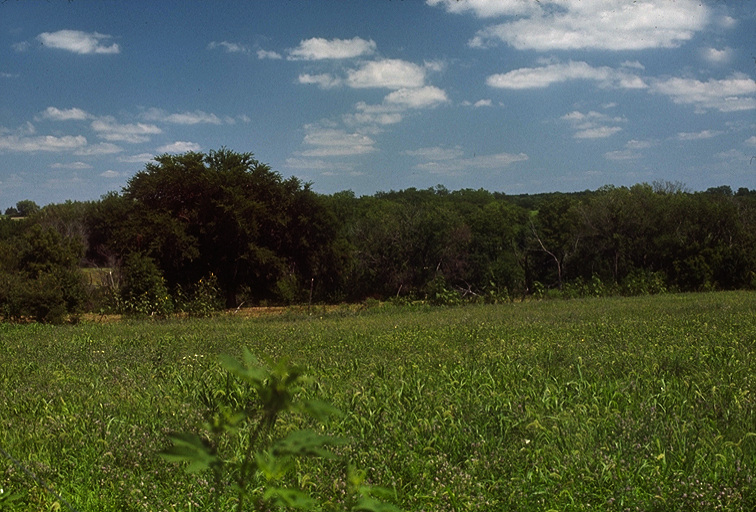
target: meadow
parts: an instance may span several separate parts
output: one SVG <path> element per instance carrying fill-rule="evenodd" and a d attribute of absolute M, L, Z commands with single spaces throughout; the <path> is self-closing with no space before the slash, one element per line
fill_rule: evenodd
<path fill-rule="evenodd" d="M 205 432 L 207 399 L 221 394 L 229 379 L 218 363 L 219 354 L 240 355 L 244 346 L 261 358 L 286 358 L 306 368 L 315 383 L 302 392 L 330 403 L 341 411 L 322 430 L 348 441 L 336 448 L 341 459 L 365 471 L 368 482 L 386 488 L 388 501 L 407 511 L 528 510 L 684 511 L 691 510 L 756 511 L 756 295 L 751 292 L 715 293 L 565 300 L 438 308 L 417 305 L 307 311 L 292 310 L 254 318 L 227 315 L 206 319 L 142 320 L 60 326 L 0 324 L 0 510 L 152 511 L 207 510 L 216 491 L 230 508 L 234 496 L 229 482 L 214 483 L 205 472 L 190 474 L 157 454 L 169 445 L 168 434 L 177 431 Z M 314 458 L 296 462 L 286 481 L 318 498 L 325 510 L 340 510 L 346 501 L 345 462 Z M 298 417 L 283 416 L 276 426 L 282 431 L 300 427 Z"/>

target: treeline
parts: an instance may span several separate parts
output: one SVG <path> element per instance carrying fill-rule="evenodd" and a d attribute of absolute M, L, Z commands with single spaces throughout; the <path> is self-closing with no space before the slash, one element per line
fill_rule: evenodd
<path fill-rule="evenodd" d="M 286 179 L 249 155 L 225 150 L 160 156 L 131 178 L 122 193 L 111 193 L 94 202 L 69 202 L 39 208 L 28 200 L 10 208 L 0 223 L 0 315 L 7 320 L 57 321 L 84 311 L 166 315 L 176 311 L 203 314 L 219 308 L 243 305 L 357 302 L 371 299 L 451 304 L 463 301 L 500 302 L 528 297 L 658 293 L 662 292 L 752 288 L 756 286 L 756 191 L 723 187 L 692 193 L 679 184 L 653 183 L 568 194 L 508 195 L 483 190 L 409 189 L 359 197 L 348 191 L 323 196 L 295 178 Z M 25 211 L 24 218 L 10 216 Z"/>

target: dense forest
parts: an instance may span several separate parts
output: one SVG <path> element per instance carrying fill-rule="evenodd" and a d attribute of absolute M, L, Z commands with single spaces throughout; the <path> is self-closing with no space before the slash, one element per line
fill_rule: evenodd
<path fill-rule="evenodd" d="M 61 321 L 84 312 L 165 315 L 180 311 L 202 314 L 218 309 L 250 305 L 356 302 L 368 300 L 423 301 L 450 305 L 464 301 L 497 302 L 533 297 L 567 297 L 756 288 L 756 191 L 724 186 L 694 193 L 678 183 L 659 182 L 573 193 L 510 195 L 482 190 L 410 189 L 359 197 L 348 191 L 327 195 L 316 193 L 296 178 L 285 179 L 249 154 L 222 150 L 158 156 L 130 179 L 121 193 L 109 193 L 97 201 L 51 204 L 41 208 L 27 199 L 7 208 L 0 221 L 0 317 L 5 320 Z"/>

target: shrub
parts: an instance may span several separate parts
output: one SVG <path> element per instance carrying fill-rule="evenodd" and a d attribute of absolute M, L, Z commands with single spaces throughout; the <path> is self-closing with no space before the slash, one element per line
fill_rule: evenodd
<path fill-rule="evenodd" d="M 176 309 L 188 313 L 192 316 L 205 317 L 209 316 L 216 311 L 222 310 L 224 306 L 222 295 L 216 276 L 212 272 L 209 276 L 201 278 L 200 280 L 187 290 L 179 287 L 176 292 Z"/>
<path fill-rule="evenodd" d="M 298 459 L 309 457 L 339 459 L 330 447 L 345 444 L 343 440 L 320 434 L 311 429 L 291 429 L 291 419 L 297 416 L 323 426 L 330 416 L 341 413 L 329 405 L 318 400 L 302 399 L 303 390 L 312 382 L 300 368 L 283 360 L 266 367 L 245 347 L 242 362 L 226 355 L 220 358 L 227 375 L 214 386 L 204 381 L 199 396 L 206 408 L 205 414 L 207 421 L 203 435 L 190 432 L 179 432 L 169 435 L 173 445 L 160 454 L 168 461 L 186 464 L 186 472 L 210 472 L 213 478 L 213 510 L 221 511 L 220 490 L 232 479 L 236 498 L 236 510 L 242 512 L 248 502 L 255 510 L 291 509 L 320 510 L 322 505 L 299 486 L 293 485 L 290 477 Z M 396 507 L 377 498 L 386 491 L 365 484 L 365 473 L 349 468 L 346 475 L 349 492 L 347 505 L 350 510 L 368 512 L 399 512 Z M 281 428 L 277 420 L 286 415 L 289 428 Z"/>
<path fill-rule="evenodd" d="M 666 277 L 663 272 L 651 272 L 639 269 L 629 273 L 622 282 L 621 287 L 621 293 L 626 296 L 656 294 L 667 292 Z"/>
<path fill-rule="evenodd" d="M 165 316 L 173 312 L 173 303 L 160 270 L 153 259 L 141 253 L 136 252 L 128 255 L 121 269 L 122 277 L 122 284 L 119 295 L 120 299 L 120 309 L 124 314 L 136 316 Z"/>

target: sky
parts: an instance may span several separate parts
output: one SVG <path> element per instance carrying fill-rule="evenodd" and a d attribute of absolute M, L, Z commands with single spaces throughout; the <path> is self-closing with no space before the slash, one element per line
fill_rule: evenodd
<path fill-rule="evenodd" d="M 158 154 L 226 149 L 251 153 L 285 178 L 295 176 L 323 195 L 351 189 L 357 196 L 410 188 L 483 189 L 511 194 L 576 191 L 668 181 L 696 191 L 718 186 L 756 188 L 756 0 L 271 0 L 206 2 L 170 1 L 7 0 L 0 2 L 0 211 L 28 198 L 39 204 L 94 200 L 111 191 L 121 192 L 130 178 Z"/>

